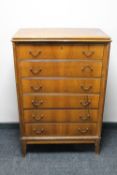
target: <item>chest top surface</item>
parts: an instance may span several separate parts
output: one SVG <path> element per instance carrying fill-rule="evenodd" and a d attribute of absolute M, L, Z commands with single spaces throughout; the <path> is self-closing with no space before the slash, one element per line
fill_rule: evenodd
<path fill-rule="evenodd" d="M 109 42 L 111 41 L 110 37 L 101 30 L 100 29 L 92 28 L 27 28 L 23 29 L 20 29 L 14 36 L 12 40 L 13 42 L 32 41 L 67 41 L 85 42 Z"/>

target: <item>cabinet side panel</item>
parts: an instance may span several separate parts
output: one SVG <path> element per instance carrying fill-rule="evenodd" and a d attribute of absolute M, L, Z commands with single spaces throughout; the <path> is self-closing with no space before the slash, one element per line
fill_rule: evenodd
<path fill-rule="evenodd" d="M 16 43 L 13 43 L 13 47 L 14 61 L 15 74 L 16 84 L 17 95 L 18 105 L 19 114 L 19 118 L 20 122 L 19 120 L 20 126 L 20 132 L 21 138 L 24 134 L 24 130 L 23 121 L 23 115 L 22 100 L 22 94 L 20 85 L 21 85 L 19 73 L 18 68 L 18 63 L 16 49 Z"/>
<path fill-rule="evenodd" d="M 106 87 L 107 81 L 108 71 L 109 59 L 110 47 L 110 43 L 108 43 L 104 45 L 104 52 L 103 59 L 102 72 L 101 85 L 100 89 L 100 93 L 99 108 L 99 115 L 98 113 L 99 117 L 98 129 L 98 133 L 99 135 L 97 136 L 101 137 L 101 133 L 103 120 L 104 102 L 105 103 Z"/>

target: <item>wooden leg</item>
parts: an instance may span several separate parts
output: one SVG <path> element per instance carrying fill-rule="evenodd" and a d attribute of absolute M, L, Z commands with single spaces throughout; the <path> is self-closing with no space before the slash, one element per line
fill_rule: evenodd
<path fill-rule="evenodd" d="M 25 141 L 22 141 L 22 156 L 25 157 L 26 153 L 26 147 L 27 145 Z"/>
<path fill-rule="evenodd" d="M 96 140 L 95 145 L 95 150 L 96 154 L 99 154 L 100 152 L 100 140 Z"/>

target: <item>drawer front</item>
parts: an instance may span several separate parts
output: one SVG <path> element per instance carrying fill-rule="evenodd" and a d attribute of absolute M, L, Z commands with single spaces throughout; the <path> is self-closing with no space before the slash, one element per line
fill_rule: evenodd
<path fill-rule="evenodd" d="M 28 136 L 85 136 L 90 135 L 92 136 L 97 134 L 97 125 L 95 124 L 25 124 L 25 134 Z"/>
<path fill-rule="evenodd" d="M 24 109 L 31 108 L 31 109 L 40 108 L 90 108 L 88 107 L 93 108 L 98 108 L 99 99 L 99 95 L 84 96 L 80 95 L 59 95 L 61 96 L 55 95 L 47 95 L 49 96 L 45 95 L 35 96 L 31 95 L 31 96 L 24 95 L 23 98 L 23 105 Z"/>
<path fill-rule="evenodd" d="M 64 62 L 66 61 L 60 62 L 22 62 L 24 61 L 20 62 L 19 67 L 20 75 L 23 77 L 59 77 L 57 76 L 62 77 L 101 77 L 102 66 L 102 62 L 98 61 L 97 62 L 93 61 L 82 61 L 70 62 L 72 61 Z"/>
<path fill-rule="evenodd" d="M 77 122 L 81 123 L 96 122 L 98 121 L 98 110 L 24 110 L 24 122 L 32 122 L 39 123 L 37 122 L 41 123 L 52 122 L 54 123 L 55 122 Z"/>
<path fill-rule="evenodd" d="M 103 45 L 47 45 L 17 45 L 16 50 L 17 58 L 22 59 L 87 59 L 102 59 L 103 55 L 103 51 L 104 47 Z"/>
<path fill-rule="evenodd" d="M 36 80 L 32 79 L 22 79 L 22 85 L 23 93 L 30 93 L 49 92 L 49 93 L 54 92 L 58 92 L 65 93 L 63 92 L 70 93 L 99 93 L 100 89 L 100 79 L 68 79 L 40 79 Z"/>

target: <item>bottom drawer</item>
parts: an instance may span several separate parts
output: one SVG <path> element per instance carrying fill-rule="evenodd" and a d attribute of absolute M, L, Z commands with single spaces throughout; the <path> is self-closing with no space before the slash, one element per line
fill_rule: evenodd
<path fill-rule="evenodd" d="M 25 124 L 25 134 L 28 136 L 85 136 L 90 135 L 92 136 L 97 134 L 97 124 L 66 124 L 60 123 L 62 124 Z"/>

